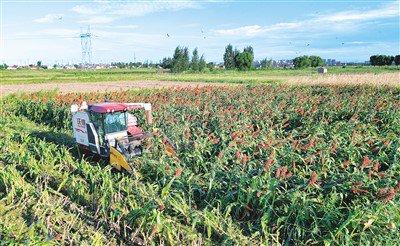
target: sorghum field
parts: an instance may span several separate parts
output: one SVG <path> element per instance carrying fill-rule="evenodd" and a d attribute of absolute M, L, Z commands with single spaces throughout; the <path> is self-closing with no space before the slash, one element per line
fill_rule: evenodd
<path fill-rule="evenodd" d="M 400 229 L 400 87 L 346 86 L 306 86 L 268 85 L 260 86 L 216 87 L 81 94 L 38 93 L 31 95 L 8 96 L 1 99 L 0 140 L 0 240 L 2 244 L 76 244 L 97 245 L 142 244 L 202 245 L 216 244 L 235 245 L 294 245 L 399 245 Z M 178 146 L 178 158 L 170 158 L 162 150 L 160 138 L 154 135 L 148 153 L 137 159 L 135 173 L 117 172 L 108 165 L 79 155 L 73 141 L 69 108 L 72 103 L 82 101 L 97 102 L 105 99 L 130 102 L 151 102 L 154 107 L 155 127 L 163 130 Z"/>

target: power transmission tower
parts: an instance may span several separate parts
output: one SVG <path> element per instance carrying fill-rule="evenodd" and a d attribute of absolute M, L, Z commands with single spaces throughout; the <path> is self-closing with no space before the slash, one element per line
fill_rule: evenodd
<path fill-rule="evenodd" d="M 92 51 L 91 48 L 91 39 L 92 35 L 90 31 L 90 26 L 88 26 L 87 29 L 86 33 L 85 33 L 81 31 L 80 37 L 81 41 L 82 55 L 82 65 L 86 67 L 91 64 Z"/>

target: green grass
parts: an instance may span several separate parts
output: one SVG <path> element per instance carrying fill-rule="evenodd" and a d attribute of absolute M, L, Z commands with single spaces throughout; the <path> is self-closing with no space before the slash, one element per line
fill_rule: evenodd
<path fill-rule="evenodd" d="M 174 81 L 209 82 L 225 82 L 236 83 L 259 82 L 283 81 L 288 76 L 312 75 L 317 74 L 313 67 L 308 69 L 280 69 L 258 70 L 244 72 L 240 71 L 232 71 L 218 70 L 201 73 L 182 73 L 178 74 L 166 73 L 158 73 L 156 69 L 119 69 L 97 70 L 28 70 L 24 69 L 20 70 L 1 70 L 1 84 L 16 84 L 60 82 L 58 83 L 71 82 L 92 82 L 115 81 L 136 81 L 151 80 Z M 393 67 L 333 67 L 328 69 L 329 73 L 335 74 L 352 73 L 371 73 L 394 72 L 400 71 L 399 68 Z"/>
<path fill-rule="evenodd" d="M 247 245 L 267 245 L 279 243 L 289 245 L 397 245 L 400 232 L 400 88 L 382 87 L 354 87 L 270 85 L 220 88 L 207 88 L 60 95 L 54 92 L 30 95 L 8 96 L 1 99 L 0 137 L 0 241 L 5 244 L 98 244 Z M 133 174 L 115 171 L 107 164 L 79 156 L 72 137 L 69 105 L 80 100 L 99 101 L 105 98 L 118 101 L 138 101 L 151 102 L 154 107 L 155 127 L 163 130 L 178 147 L 178 159 L 168 157 L 162 150 L 161 139 L 154 135 L 151 150 L 135 160 L 136 169 Z"/>

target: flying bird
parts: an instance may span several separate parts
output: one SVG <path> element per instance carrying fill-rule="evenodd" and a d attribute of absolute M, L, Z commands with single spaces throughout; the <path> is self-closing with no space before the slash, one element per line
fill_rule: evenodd
<path fill-rule="evenodd" d="M 166 34 L 166 35 L 169 39 L 170 35 L 167 33 Z"/>
<path fill-rule="evenodd" d="M 206 39 L 206 36 L 204 35 L 204 31 L 205 30 L 201 29 L 201 34 L 202 32 L 203 39 Z"/>

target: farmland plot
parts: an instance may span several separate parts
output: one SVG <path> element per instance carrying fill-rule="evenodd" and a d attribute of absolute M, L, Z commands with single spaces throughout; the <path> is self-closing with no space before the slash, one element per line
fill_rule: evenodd
<path fill-rule="evenodd" d="M 0 139 L 0 237 L 2 242 L 19 244 L 39 242 L 89 244 L 291 244 L 380 244 L 395 245 L 400 235 L 400 89 L 395 87 L 304 86 L 272 85 L 268 86 L 213 87 L 142 91 L 78 94 L 39 93 L 31 95 L 9 96 L 1 100 Z M 73 144 L 69 105 L 81 101 L 96 102 L 105 99 L 130 102 L 151 102 L 154 107 L 155 127 L 162 129 L 178 146 L 178 158 L 170 158 L 162 151 L 160 139 L 155 135 L 147 153 L 136 159 L 136 169 L 133 173 L 117 172 L 104 162 L 81 157 Z"/>

